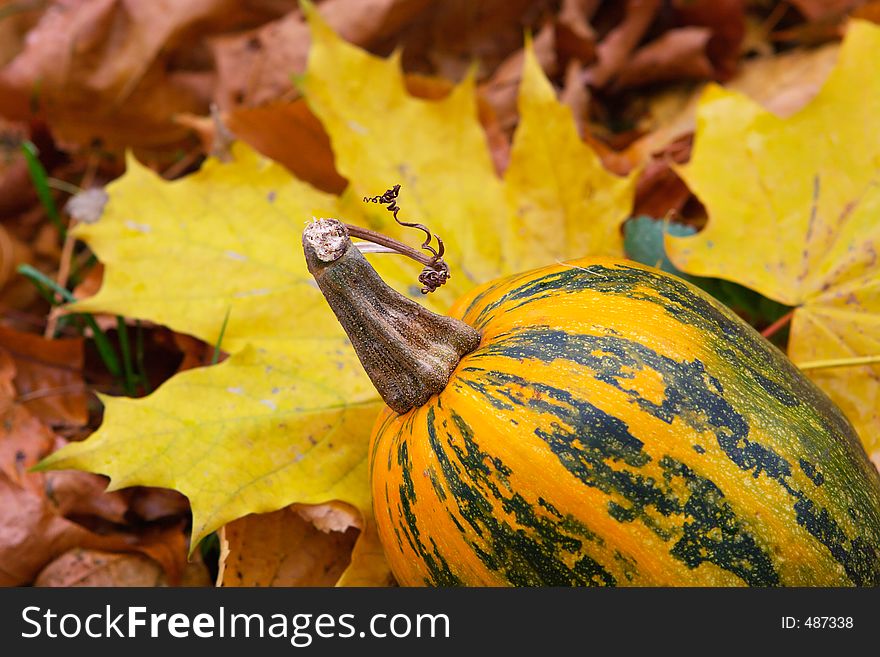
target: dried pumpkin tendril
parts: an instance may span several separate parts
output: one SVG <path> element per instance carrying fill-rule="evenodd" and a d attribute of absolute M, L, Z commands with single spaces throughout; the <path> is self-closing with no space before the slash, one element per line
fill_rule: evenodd
<path fill-rule="evenodd" d="M 362 227 L 345 224 L 350 236 L 368 241 L 415 260 L 424 266 L 418 280 L 423 286 L 420 292 L 427 294 L 434 291 L 445 283 L 451 276 L 449 265 L 442 259 L 446 249 L 439 236 L 433 235 L 427 227 L 421 224 L 402 221 L 398 216 L 400 208 L 397 204 L 397 197 L 401 187 L 397 184 L 380 196 L 364 197 L 363 201 L 386 205 L 388 210 L 399 225 L 418 229 L 424 232 L 427 237 L 420 247 L 431 255 L 427 256 L 417 250 L 383 234 Z M 430 244 L 435 238 L 437 243 L 436 249 Z M 365 248 L 362 252 L 368 252 Z"/>

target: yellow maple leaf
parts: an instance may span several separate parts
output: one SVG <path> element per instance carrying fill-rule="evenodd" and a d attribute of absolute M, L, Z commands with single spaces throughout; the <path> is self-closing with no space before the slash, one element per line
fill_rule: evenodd
<path fill-rule="evenodd" d="M 508 214 L 506 254 L 511 263 L 511 273 L 546 265 L 570 255 L 596 254 L 623 255 L 623 239 L 620 225 L 628 217 L 638 171 L 632 172 L 628 178 L 621 178 L 605 170 L 597 153 L 580 139 L 569 107 L 558 102 L 552 86 L 543 73 L 533 51 L 527 47 L 518 102 L 520 124 L 513 141 L 509 167 L 503 175 Z"/>
<path fill-rule="evenodd" d="M 372 522 L 366 455 L 371 427 L 381 403 L 331 312 L 305 268 L 299 234 L 311 216 L 337 216 L 413 240 L 380 205 L 363 205 L 360 197 L 379 193 L 397 181 L 403 185 L 403 218 L 427 224 L 445 239 L 454 276 L 449 285 L 422 301 L 441 311 L 472 285 L 531 264 L 537 252 L 544 259 L 570 258 L 590 251 L 620 254 L 619 238 L 594 240 L 594 235 L 615 235 L 631 206 L 634 178 L 614 178 L 597 167 L 598 158 L 579 142 L 571 116 L 562 111 L 532 54 L 527 59 L 521 104 L 525 111 L 510 169 L 519 173 L 506 184 L 496 176 L 478 120 L 473 80 L 466 80 L 441 101 L 426 101 L 407 95 L 397 58 L 382 60 L 345 43 L 308 9 L 314 41 L 302 90 L 331 137 L 339 171 L 353 182 L 340 200 L 318 192 L 240 144 L 233 149 L 233 163 L 207 162 L 200 171 L 178 182 L 166 183 L 131 159 L 126 174 L 108 187 L 110 199 L 101 221 L 76 230 L 106 265 L 103 289 L 75 309 L 145 318 L 215 343 L 228 313 L 222 348 L 231 354 L 222 365 L 179 373 L 146 399 L 102 398 L 106 408 L 103 424 L 86 442 L 71 444 L 44 461 L 43 467 L 84 469 L 110 475 L 112 488 L 144 484 L 174 488 L 189 497 L 193 510 L 193 544 L 213 530 L 247 514 L 272 512 L 294 503 L 315 504 L 337 499 L 358 507 L 365 520 L 342 584 L 382 584 L 389 576 Z M 415 269 L 399 258 L 378 257 L 375 264 L 387 282 L 416 295 Z M 609 186 L 611 190 L 596 194 L 598 213 L 559 182 L 589 191 Z M 530 144 L 560 154 L 549 171 L 544 155 L 530 163 Z M 544 241 L 542 229 L 551 226 L 572 241 Z M 528 107 L 548 107 L 548 118 Z"/>
<path fill-rule="evenodd" d="M 597 154 L 580 139 L 569 108 L 559 102 L 528 43 L 518 101 L 521 121 L 515 135 L 509 166 L 502 181 L 495 175 L 484 134 L 476 120 L 477 104 L 473 79 L 469 76 L 445 99 L 431 102 L 408 95 L 396 56 L 384 61 L 335 38 L 328 26 L 309 10 L 314 40 L 307 72 L 300 82 L 307 101 L 331 138 L 338 171 L 350 181 L 344 208 L 348 219 L 366 211 L 368 224 L 393 236 L 408 239 L 383 211 L 351 204 L 386 188 L 391 180 L 401 183 L 407 195 L 402 218 L 415 218 L 455 245 L 447 259 L 456 275 L 449 286 L 458 296 L 479 282 L 572 257 L 588 254 L 623 255 L 620 227 L 631 209 L 636 173 L 622 179 L 604 169 Z M 328 85 L 342 71 L 357 72 Z"/>
<path fill-rule="evenodd" d="M 683 178 L 707 208 L 710 220 L 705 230 L 690 238 L 667 237 L 667 250 L 676 266 L 691 274 L 727 279 L 743 284 L 774 300 L 795 307 L 788 352 L 795 363 L 880 354 L 880 260 L 877 253 L 880 236 L 880 132 L 874 128 L 880 112 L 880 75 L 876 74 L 880 50 L 880 27 L 856 20 L 850 25 L 836 66 L 820 93 L 806 108 L 787 119 L 777 117 L 741 95 L 712 86 L 699 103 L 694 151 L 690 163 L 681 168 Z M 838 403 L 856 427 L 868 451 L 880 449 L 880 366 L 808 370 L 809 375 Z"/>

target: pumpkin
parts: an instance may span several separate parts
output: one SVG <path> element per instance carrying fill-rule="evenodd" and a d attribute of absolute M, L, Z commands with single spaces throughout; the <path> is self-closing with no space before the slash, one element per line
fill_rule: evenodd
<path fill-rule="evenodd" d="M 434 316 L 385 285 L 347 238 L 335 250 L 353 262 L 330 274 L 335 262 L 311 260 L 309 267 L 388 405 L 377 418 L 369 451 L 375 521 L 393 573 L 401 585 L 602 585 L 675 586 L 880 585 L 880 478 L 843 413 L 779 351 L 732 312 L 695 287 L 669 274 L 622 259 L 588 258 L 542 268 L 483 285 L 455 303 L 447 317 Z M 411 380 L 435 381 L 424 389 L 414 389 Z M 409 402 L 401 401 L 400 389 L 413 389 Z"/>

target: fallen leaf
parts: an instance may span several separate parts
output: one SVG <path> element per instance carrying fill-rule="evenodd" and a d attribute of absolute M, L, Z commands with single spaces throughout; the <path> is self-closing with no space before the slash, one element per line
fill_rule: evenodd
<path fill-rule="evenodd" d="M 616 76 L 647 31 L 660 8 L 661 2 L 657 0 L 627 0 L 624 18 L 601 42 L 596 48 L 597 62 L 587 72 L 586 81 L 593 87 L 604 87 Z"/>
<path fill-rule="evenodd" d="M 53 561 L 42 570 L 34 582 L 34 586 L 41 587 L 155 587 L 167 582 L 162 569 L 159 564 L 145 556 L 137 554 L 116 553 L 76 548 L 65 553 Z"/>
<path fill-rule="evenodd" d="M 477 109 L 479 121 L 485 133 L 496 174 L 501 175 L 506 169 L 509 163 L 510 151 L 510 140 L 500 123 L 494 109 L 482 95 L 477 96 Z M 405 84 L 407 92 L 417 98 L 429 100 L 441 100 L 449 96 L 454 88 L 454 84 L 444 78 L 409 73 L 405 75 Z"/>
<path fill-rule="evenodd" d="M 22 264 L 32 264 L 34 256 L 33 251 L 28 245 L 9 233 L 4 226 L 0 224 L 0 263 L 0 298 L 5 298 L 13 286 L 21 284 L 21 278 L 17 273 L 17 267 Z"/>
<path fill-rule="evenodd" d="M 863 2 L 865 0 L 790 0 L 790 4 L 794 5 L 808 20 L 814 22 L 828 20 L 835 17 L 840 17 Z"/>
<path fill-rule="evenodd" d="M 44 483 L 44 490 L 47 497 L 56 508 L 58 514 L 69 518 L 74 517 L 93 516 L 111 523 L 124 524 L 129 507 L 126 491 L 119 491 L 112 493 L 105 493 L 107 482 L 105 478 L 94 474 L 71 470 L 45 472 Z"/>
<path fill-rule="evenodd" d="M 14 381 L 18 402 L 26 405 L 31 412 L 50 426 L 84 426 L 88 420 L 87 397 L 85 385 L 82 378 L 83 358 L 83 340 L 79 338 L 49 340 L 37 335 L 19 332 L 0 325 L 0 348 L 5 350 L 14 358 L 16 374 Z"/>
<path fill-rule="evenodd" d="M 182 528 L 150 528 L 137 534 L 114 525 L 109 533 L 97 533 L 81 523 L 96 519 L 109 523 L 121 523 L 125 514 L 125 497 L 118 493 L 107 495 L 103 493 L 104 483 L 101 477 L 84 472 L 63 472 L 35 473 L 28 470 L 62 442 L 20 399 L 20 391 L 16 390 L 17 363 L 6 349 L 0 348 L 0 586 L 15 586 L 29 583 L 46 564 L 72 548 L 90 548 L 121 552 L 140 552 L 156 558 L 171 582 L 179 581 L 185 557 L 185 539 Z"/>
<path fill-rule="evenodd" d="M 178 583 L 170 579 L 159 563 L 141 554 L 109 552 L 91 549 L 76 548 L 66 552 L 50 563 L 40 572 L 33 584 L 37 587 L 159 587 L 175 585 L 186 587 L 200 587 L 211 586 L 211 582 L 203 562 L 197 557 L 191 562 L 186 564 L 185 573 Z"/>
<path fill-rule="evenodd" d="M 182 495 L 174 490 L 159 488 L 133 488 L 129 506 L 130 512 L 147 522 L 179 516 L 186 516 L 190 511 L 189 501 Z"/>
<path fill-rule="evenodd" d="M 712 33 L 706 48 L 707 54 L 712 63 L 715 76 L 719 79 L 727 79 L 735 73 L 739 62 L 741 47 L 746 34 L 746 0 L 672 0 L 676 16 L 684 25 L 709 27 Z"/>
<path fill-rule="evenodd" d="M 467 79 L 444 99 L 430 104 L 408 97 L 394 58 L 387 63 L 343 43 L 327 48 L 333 37 L 325 25 L 315 24 L 315 45 L 302 86 L 307 100 L 329 134 L 340 173 L 352 182 L 344 198 L 358 199 L 378 192 L 399 181 L 408 195 L 402 218 L 414 216 L 450 244 L 448 261 L 456 275 L 443 290 L 460 294 L 473 284 L 497 276 L 587 251 L 620 254 L 622 245 L 618 228 L 630 208 L 633 179 L 620 179 L 606 173 L 593 152 L 581 142 L 569 109 L 559 103 L 533 52 L 527 50 L 519 101 L 521 120 L 514 138 L 510 163 L 502 183 L 493 175 L 486 152 L 485 139 L 474 120 L 473 80 Z M 408 230 L 391 225 L 384 210 L 345 203 L 345 217 L 366 211 L 370 225 L 406 240 Z M 374 81 L 370 87 L 328 84 L 338 70 L 355 70 Z M 390 130 L 387 117 L 394 112 L 394 127 Z M 402 124 L 413 124 L 414 129 L 402 129 Z"/>
<path fill-rule="evenodd" d="M 850 17 L 869 21 L 880 25 L 880 0 L 870 0 L 862 4 L 850 13 Z"/>
<path fill-rule="evenodd" d="M 510 132 L 519 118 L 516 109 L 519 87 L 523 70 L 525 51 L 521 48 L 503 61 L 489 80 L 480 87 L 480 95 L 487 101 L 494 111 L 502 130 Z M 552 23 L 547 23 L 538 33 L 533 44 L 533 48 L 538 57 L 542 69 L 551 74 L 556 69 L 555 37 Z"/>
<path fill-rule="evenodd" d="M 527 56 L 521 103 L 523 113 L 505 182 L 497 177 L 480 124 L 473 79 L 467 79 L 439 101 L 409 96 L 397 59 L 382 60 L 343 42 L 311 11 L 312 50 L 302 86 L 307 100 L 329 135 L 339 173 L 352 182 L 340 199 L 317 191 L 241 144 L 232 149 L 233 161 L 224 165 L 210 158 L 196 174 L 167 183 L 130 158 L 127 174 L 108 187 L 109 201 L 100 222 L 75 229 L 105 264 L 104 285 L 96 296 L 74 305 L 75 310 L 139 316 L 215 345 L 228 312 L 222 348 L 231 355 L 220 365 L 181 372 L 142 400 L 103 397 L 105 412 L 103 426 L 84 442 L 71 445 L 45 460 L 40 467 L 86 469 L 111 476 L 111 489 L 135 485 L 165 486 L 186 494 L 193 508 L 193 545 L 212 530 L 249 514 L 270 512 L 295 504 L 320 504 L 337 499 L 358 508 L 362 530 L 340 584 L 385 584 L 389 576 L 372 520 L 367 461 L 368 436 L 381 402 L 306 269 L 300 246 L 303 224 L 311 216 L 337 216 L 413 241 L 412 231 L 395 225 L 385 208 L 359 201 L 399 181 L 404 187 L 404 215 L 429 225 L 446 241 L 454 279 L 423 302 L 439 311 L 475 283 L 522 269 L 539 258 L 566 258 L 591 250 L 621 254 L 619 224 L 628 213 L 634 179 L 615 179 L 602 171 L 595 156 L 581 143 L 568 109 L 558 104 L 533 55 Z M 398 258 L 377 257 L 377 267 L 387 282 L 417 296 L 413 269 Z M 532 155 L 529 144 L 542 151 L 533 163 Z"/>
<path fill-rule="evenodd" d="M 8 121 L 0 115 L 0 217 L 11 216 L 24 210 L 36 202 L 37 198 L 20 144 L 30 138 L 28 127 L 25 123 Z M 2 43 L 2 26 L 5 22 L 0 19 L 0 43 Z M 0 264 L 6 270 L 6 264 L 0 259 Z"/>
<path fill-rule="evenodd" d="M 336 170 L 328 137 L 320 123 L 311 112 L 303 98 L 290 102 L 277 102 L 253 108 L 243 107 L 234 109 L 226 114 L 226 123 L 231 132 L 238 138 L 247 143 L 264 155 L 283 165 L 299 179 L 323 191 L 337 193 L 343 191 L 347 183 Z"/>
<path fill-rule="evenodd" d="M 579 60 L 584 63 L 590 63 L 595 58 L 595 32 L 589 22 L 600 3 L 599 0 L 563 0 L 557 17 L 556 28 L 556 37 L 559 49 L 563 53 L 568 57 Z"/>
<path fill-rule="evenodd" d="M 0 586 L 15 586 L 29 583 L 48 562 L 70 549 L 80 547 L 116 551 L 153 553 L 160 558 L 170 578 L 180 573 L 185 555 L 183 532 L 179 529 L 145 538 L 130 534 L 118 533 L 99 535 L 65 517 L 48 494 L 44 473 L 28 473 L 27 469 L 52 449 L 54 437 L 32 414 L 19 405 L 14 405 L 2 414 L 0 429 L 0 565 Z M 179 550 L 173 551 L 175 535 Z"/>
<path fill-rule="evenodd" d="M 356 509 L 344 503 L 334 501 L 317 505 L 306 505 L 298 504 L 292 505 L 291 509 L 295 511 L 305 520 L 313 524 L 315 528 L 323 532 L 344 532 L 351 528 L 362 529 L 362 523 Z"/>
<path fill-rule="evenodd" d="M 657 218 L 665 218 L 672 212 L 680 212 L 691 197 L 691 191 L 673 169 L 674 164 L 680 164 L 689 160 L 692 144 L 692 135 L 685 135 L 668 144 L 661 152 L 652 154 L 637 182 L 633 216 L 644 215 Z"/>
<path fill-rule="evenodd" d="M 673 80 L 706 79 L 713 75 L 713 67 L 706 54 L 706 48 L 712 34 L 708 28 L 698 27 L 684 27 L 666 31 L 660 37 L 638 49 L 620 69 L 613 85 L 614 90 L 624 89 L 652 83 Z"/>
<path fill-rule="evenodd" d="M 880 263 L 877 252 L 880 235 L 880 183 L 880 132 L 868 129 L 880 111 L 880 83 L 875 63 L 880 55 L 880 27 L 856 20 L 850 26 L 835 67 L 822 90 L 805 109 L 784 120 L 741 95 L 710 86 L 700 102 L 692 161 L 680 173 L 709 211 L 709 223 L 702 232 L 691 238 L 668 238 L 667 247 L 674 264 L 687 273 L 735 281 L 781 303 L 795 307 L 788 350 L 794 363 L 880 354 Z M 880 365 L 808 371 L 809 376 L 835 400 L 856 427 L 869 453 L 880 446 Z M 723 161 L 726 175 L 718 175 L 718 162 Z"/>
<path fill-rule="evenodd" d="M 5 65 L 19 53 L 24 45 L 27 33 L 36 23 L 46 4 L 44 0 L 0 0 L 0 11 L 4 12 L 0 22 L 0 66 Z"/>
<path fill-rule="evenodd" d="M 207 108 L 209 98 L 205 96 L 204 76 L 211 72 L 176 70 L 171 53 L 179 54 L 192 46 L 193 37 L 277 16 L 270 3 L 242 3 L 229 0 L 200 0 L 196 2 L 170 3 L 139 2 L 135 0 L 55 0 L 41 16 L 35 27 L 29 32 L 22 51 L 0 70 L 0 111 L 8 117 L 31 119 L 34 100 L 49 121 L 56 139 L 74 144 L 87 144 L 97 137 L 107 146 L 136 146 L 151 147 L 172 144 L 186 137 L 186 130 L 169 119 L 177 112 L 199 113 Z"/>
<path fill-rule="evenodd" d="M 743 93 L 772 112 L 782 117 L 790 116 L 807 104 L 818 92 L 837 60 L 840 44 L 832 43 L 816 49 L 799 49 L 773 56 L 756 58 L 742 63 L 736 76 L 724 85 L 726 89 Z M 653 154 L 661 151 L 674 141 L 693 132 L 695 127 L 696 108 L 706 86 L 702 85 L 695 89 L 677 90 L 660 93 L 650 101 L 651 125 L 646 127 L 648 134 L 627 148 L 627 158 L 633 162 L 639 162 Z"/>
<path fill-rule="evenodd" d="M 223 527 L 223 548 L 221 552 L 221 569 L 218 579 L 219 586 L 334 586 L 348 566 L 355 541 L 359 532 L 355 526 L 323 530 L 302 516 L 294 506 L 270 513 L 246 516 Z"/>
<path fill-rule="evenodd" d="M 229 110 L 239 106 L 254 107 L 279 100 L 293 90 L 291 76 L 302 72 L 305 68 L 310 42 L 309 30 L 301 11 L 295 10 L 282 18 L 242 34 L 216 37 L 211 44 L 217 67 L 218 80 L 214 98 L 220 109 Z M 370 0 L 369 4 L 361 0 L 326 0 L 318 5 L 318 10 L 327 22 L 348 41 L 366 47 L 392 35 L 410 21 L 430 4 L 430 0 Z"/>
<path fill-rule="evenodd" d="M 476 78 L 481 81 L 489 78 L 507 58 L 521 49 L 523 32 L 537 33 L 555 4 L 547 0 L 482 0 L 478 3 L 471 0 L 445 0 L 433 3 L 400 37 L 398 44 L 403 50 L 402 58 L 405 70 L 437 75 L 450 80 L 460 80 L 474 72 Z"/>
<path fill-rule="evenodd" d="M 563 259 L 565 254 L 588 253 L 622 254 L 623 242 L 620 226 L 629 214 L 636 176 L 621 178 L 605 170 L 598 155 L 580 139 L 570 108 L 559 103 L 534 54 L 527 50 L 519 98 L 520 126 L 515 135 L 511 153 L 511 161 L 504 178 L 509 213 L 512 218 L 512 237 L 508 239 L 506 250 L 516 264 L 514 269 L 525 270 Z"/>
<path fill-rule="evenodd" d="M 559 100 L 570 108 L 579 134 L 582 138 L 586 131 L 589 117 L 590 91 L 583 83 L 583 77 L 584 65 L 579 59 L 570 59 L 566 67 L 563 88 L 560 93 Z"/>
<path fill-rule="evenodd" d="M 239 107 L 225 113 L 226 126 L 240 139 L 271 159 L 283 165 L 299 179 L 323 191 L 334 193 L 343 192 L 347 182 L 336 170 L 329 138 L 322 125 L 310 110 L 303 98 L 292 101 L 279 101 L 253 108 Z M 444 79 L 411 74 L 406 76 L 406 88 L 414 97 L 429 99 L 442 99 L 450 94 L 453 84 Z M 507 138 L 502 133 L 495 116 L 485 101 L 481 97 L 480 108 L 480 120 L 489 137 L 498 170 L 498 157 L 507 165 Z"/>

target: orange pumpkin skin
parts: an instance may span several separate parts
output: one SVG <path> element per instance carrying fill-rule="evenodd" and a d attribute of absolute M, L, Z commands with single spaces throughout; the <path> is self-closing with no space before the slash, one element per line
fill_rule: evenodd
<path fill-rule="evenodd" d="M 385 407 L 375 423 L 371 448 L 371 473 L 375 520 L 392 570 L 401 585 L 880 585 L 880 478 L 841 411 L 776 349 L 726 308 L 684 281 L 628 261 L 591 257 L 485 284 L 458 301 L 449 313 L 482 331 L 480 347 L 461 360 L 442 393 L 402 415 Z"/>

